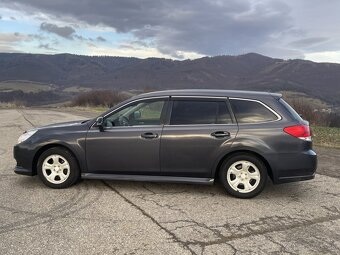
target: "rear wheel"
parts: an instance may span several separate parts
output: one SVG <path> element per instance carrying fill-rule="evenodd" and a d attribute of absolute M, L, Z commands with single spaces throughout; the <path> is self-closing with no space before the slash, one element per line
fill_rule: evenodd
<path fill-rule="evenodd" d="M 37 169 L 38 174 L 43 183 L 49 187 L 59 189 L 68 187 L 74 184 L 79 178 L 80 171 L 76 160 L 72 154 L 66 149 L 59 147 L 53 147 L 43 152 L 38 160 Z"/>
<path fill-rule="evenodd" d="M 220 181 L 221 181 L 227 192 L 233 196 L 240 198 L 249 198 L 253 197 L 257 195 L 264 189 L 267 179 L 267 170 L 265 164 L 258 158 L 250 154 L 243 153 L 245 154 L 238 154 L 226 159 L 223 163 L 219 172 Z"/>

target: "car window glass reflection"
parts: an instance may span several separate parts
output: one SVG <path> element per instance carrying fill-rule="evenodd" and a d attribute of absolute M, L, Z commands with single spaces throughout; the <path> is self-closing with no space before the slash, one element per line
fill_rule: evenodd
<path fill-rule="evenodd" d="M 161 115 L 164 105 L 164 100 L 158 100 L 156 101 L 148 101 L 138 102 L 130 105 L 114 113 L 108 117 L 104 121 L 104 126 L 107 127 L 125 126 L 156 125 L 161 125 Z"/>

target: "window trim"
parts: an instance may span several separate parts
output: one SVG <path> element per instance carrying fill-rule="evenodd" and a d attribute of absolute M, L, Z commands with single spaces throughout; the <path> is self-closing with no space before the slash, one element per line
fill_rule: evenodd
<path fill-rule="evenodd" d="M 228 101 L 228 97 L 214 96 L 191 96 L 179 95 L 177 96 L 170 96 L 168 113 L 167 114 L 166 120 L 164 124 L 165 127 L 181 127 L 200 126 L 228 126 L 237 125 L 236 119 L 235 118 Z M 216 102 L 217 101 L 223 101 L 226 105 L 226 107 L 229 112 L 231 119 L 231 123 L 225 124 L 210 124 L 178 124 L 174 125 L 170 124 L 171 116 L 173 108 L 173 102 L 177 100 L 176 99 L 184 100 L 186 99 L 190 100 L 195 99 L 197 99 L 197 101 L 203 100 Z"/>
<path fill-rule="evenodd" d="M 240 123 L 238 122 L 235 114 L 234 109 L 232 109 L 234 117 L 235 117 L 236 120 L 238 125 L 245 125 L 262 124 L 276 122 L 282 120 L 282 116 L 279 114 L 274 110 L 266 104 L 259 100 L 246 98 L 230 97 L 229 96 L 229 100 L 239 100 L 255 102 L 260 104 L 262 105 L 274 114 L 277 118 L 276 120 L 264 121 L 259 122 L 255 122 L 251 123 L 252 122 L 246 123 Z M 231 105 L 231 102 L 229 101 L 230 103 Z M 232 107 L 230 104 L 231 107 L 232 108 Z"/>
<path fill-rule="evenodd" d="M 155 100 L 160 99 L 164 99 L 164 108 L 167 108 L 169 107 L 169 102 L 170 96 L 158 96 L 156 97 L 151 97 L 141 98 L 133 100 L 130 101 L 109 112 L 102 116 L 104 118 L 105 118 L 109 115 L 113 114 L 125 107 L 127 107 L 131 104 L 141 101 Z M 103 129 L 107 130 L 121 128 L 129 128 L 148 127 L 159 127 L 164 125 L 166 120 L 167 109 L 165 110 L 163 109 L 161 114 L 161 124 L 159 125 L 145 125 L 125 126 L 120 126 L 106 127 Z M 89 129 L 91 129 L 93 128 L 96 122 L 95 120 L 94 122 Z M 162 116 L 163 114 L 163 110 L 165 116 Z"/>
<path fill-rule="evenodd" d="M 237 125 L 244 125 L 263 124 L 267 123 L 276 122 L 282 120 L 282 116 L 266 104 L 259 100 L 254 99 L 234 97 L 222 96 L 194 96 L 176 95 L 171 96 L 159 96 L 140 98 L 132 100 L 128 102 L 109 112 L 102 116 L 104 118 L 109 115 L 113 114 L 123 108 L 127 106 L 136 102 L 143 101 L 158 99 L 165 99 L 165 103 L 164 107 L 168 108 L 164 111 L 163 124 L 157 125 L 153 125 L 154 127 L 158 127 L 162 126 L 171 127 L 171 126 L 176 127 L 201 126 L 223 126 L 230 125 L 228 126 Z M 218 99 L 225 102 L 231 116 L 232 123 L 226 124 L 190 124 L 174 125 L 170 125 L 170 121 L 173 105 L 173 98 L 175 99 L 179 98 L 180 99 L 199 99 L 197 100 L 204 99 Z M 267 121 L 263 122 L 249 123 L 238 123 L 233 109 L 232 108 L 230 100 L 234 100 L 238 100 L 251 101 L 256 102 L 262 105 L 273 113 L 277 118 L 276 120 Z M 134 126 L 121 126 L 105 128 L 108 129 L 121 128 L 125 128 L 152 127 L 152 126 L 143 125 Z M 94 121 L 90 128 L 91 129 L 93 128 L 96 122 Z"/>
<path fill-rule="evenodd" d="M 172 98 L 170 99 L 175 98 L 182 98 L 184 99 L 189 98 L 204 99 L 221 99 L 226 100 L 229 98 L 225 96 L 193 96 L 177 95 L 179 96 L 175 95 L 170 97 Z"/>

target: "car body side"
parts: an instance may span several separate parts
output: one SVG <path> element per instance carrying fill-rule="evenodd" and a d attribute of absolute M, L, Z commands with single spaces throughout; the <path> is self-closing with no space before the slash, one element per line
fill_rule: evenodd
<path fill-rule="evenodd" d="M 222 163 L 226 158 L 236 153 L 245 152 L 252 154 L 263 160 L 267 167 L 268 173 L 274 183 L 279 183 L 311 179 L 314 178 L 317 162 L 317 158 L 310 142 L 293 137 L 283 131 L 283 127 L 301 124 L 299 120 L 295 119 L 279 101 L 280 96 L 275 94 L 263 94 L 225 95 L 220 96 L 215 94 L 209 95 L 202 95 L 193 93 L 180 95 L 184 98 L 188 97 L 203 98 L 224 98 L 229 107 L 233 122 L 222 127 L 230 130 L 231 138 L 220 143 L 206 158 L 199 158 L 195 164 L 208 164 L 209 171 L 183 172 L 179 171 L 167 172 L 165 175 L 215 178 Z M 48 148 L 58 146 L 67 148 L 76 158 L 82 173 L 89 173 L 86 155 L 87 134 L 93 130 L 98 130 L 94 119 L 84 122 L 76 122 L 52 125 L 41 128 L 38 135 L 34 135 L 26 141 L 14 146 L 14 156 L 17 161 L 16 173 L 30 175 L 36 175 L 36 164 L 41 153 Z M 237 122 L 229 102 L 229 98 L 237 98 L 253 100 L 263 103 L 279 115 L 279 120 L 262 123 L 242 124 Z M 192 126 L 188 125 L 187 130 L 182 128 L 174 132 L 177 140 L 185 132 L 185 144 L 192 144 L 191 150 L 196 146 L 206 146 L 206 143 L 195 144 L 196 136 L 203 136 L 201 132 L 205 125 Z M 125 101 L 100 116 L 104 116 L 135 100 L 144 100 L 158 96 L 151 93 Z M 166 137 L 167 128 L 175 129 L 169 125 L 170 109 L 166 114 L 162 128 L 161 141 Z M 170 144 L 168 150 L 176 156 L 176 148 Z M 174 93 L 167 96 L 170 100 L 178 94 Z M 161 162 L 159 175 L 164 175 Z M 162 155 L 162 142 L 160 149 Z M 164 160 L 160 155 L 160 161 Z M 166 105 L 171 107 L 171 103 Z M 214 139 L 210 137 L 206 139 Z"/>

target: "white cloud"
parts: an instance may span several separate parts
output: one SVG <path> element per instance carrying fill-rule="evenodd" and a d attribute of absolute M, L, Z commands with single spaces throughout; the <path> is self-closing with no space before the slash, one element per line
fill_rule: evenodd
<path fill-rule="evenodd" d="M 164 54 L 160 53 L 157 49 L 153 48 L 136 48 L 132 47 L 114 48 L 102 46 L 96 46 L 93 44 L 88 44 L 84 54 L 88 55 L 109 56 L 131 57 L 144 58 L 153 57 L 164 58 L 168 58 L 171 56 Z"/>
<path fill-rule="evenodd" d="M 305 54 L 305 58 L 306 60 L 310 60 L 316 62 L 321 62 L 340 63 L 340 51 L 323 51 L 325 52 L 321 52 L 307 53 Z"/>
<path fill-rule="evenodd" d="M 199 58 L 205 56 L 194 52 L 177 51 L 176 53 L 180 58 L 175 58 L 171 55 L 160 52 L 157 48 L 144 46 L 138 47 L 135 43 L 131 43 L 125 42 L 126 43 L 117 48 L 110 47 L 106 46 L 98 46 L 92 43 L 88 43 L 84 54 L 89 55 L 113 56 L 128 57 L 146 58 L 153 57 L 163 58 L 182 59 L 194 59 Z"/>
<path fill-rule="evenodd" d="M 182 59 L 195 59 L 200 58 L 205 56 L 205 55 L 194 52 L 177 51 L 176 51 L 176 55 L 181 56 L 182 56 Z"/>
<path fill-rule="evenodd" d="M 25 41 L 29 41 L 33 40 L 31 36 L 17 33 L 0 33 L 0 52 L 21 52 L 21 50 L 19 50 L 17 46 L 22 42 Z"/>

